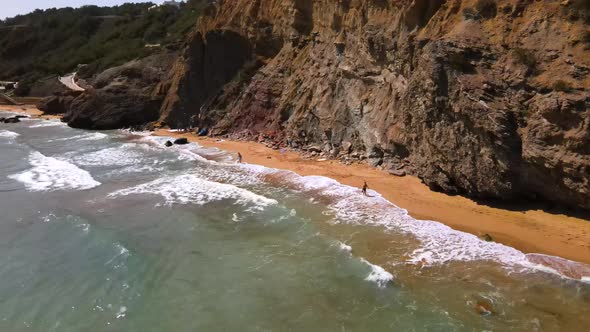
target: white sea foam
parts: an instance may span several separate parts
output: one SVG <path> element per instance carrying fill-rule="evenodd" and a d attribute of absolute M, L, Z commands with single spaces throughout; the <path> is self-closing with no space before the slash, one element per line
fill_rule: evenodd
<path fill-rule="evenodd" d="M 21 135 L 18 134 L 18 133 L 6 130 L 0 130 L 0 138 L 6 138 L 12 140 Z"/>
<path fill-rule="evenodd" d="M 337 241 L 338 248 L 342 251 L 349 253 L 353 252 L 352 251 L 352 247 L 351 246 L 339 241 Z"/>
<path fill-rule="evenodd" d="M 97 132 L 93 133 L 91 133 L 79 138 L 81 140 L 100 140 L 108 137 L 108 135 L 103 133 Z"/>
<path fill-rule="evenodd" d="M 71 141 L 77 140 L 81 141 L 85 141 L 100 140 L 108 137 L 108 135 L 103 133 L 97 132 L 90 132 L 92 133 L 87 133 L 73 136 L 60 138 L 51 140 L 48 140 L 48 142 Z"/>
<path fill-rule="evenodd" d="M 147 161 L 144 154 L 133 149 L 138 145 L 133 143 L 126 143 L 119 146 L 100 150 L 71 157 L 71 159 L 75 164 L 83 166 L 120 166 L 135 165 L 140 166 Z"/>
<path fill-rule="evenodd" d="M 117 319 L 126 317 L 127 307 L 123 306 L 122 305 L 116 315 L 116 317 Z"/>
<path fill-rule="evenodd" d="M 32 125 L 28 127 L 31 128 L 41 128 L 45 127 L 62 126 L 67 126 L 67 124 L 63 122 L 55 120 L 48 120 L 44 121 L 41 121 Z"/>
<path fill-rule="evenodd" d="M 411 252 L 408 263 L 418 264 L 422 266 L 442 264 L 453 261 L 464 261 L 485 260 L 497 262 L 505 266 L 519 270 L 526 270 L 543 271 L 566 276 L 561 272 L 541 264 L 532 263 L 525 254 L 518 250 L 498 243 L 483 241 L 474 235 L 455 230 L 439 222 L 426 220 L 417 220 L 408 215 L 406 210 L 398 207 L 385 199 L 375 191 L 369 190 L 369 197 L 360 194 L 360 189 L 344 185 L 332 179 L 319 176 L 300 176 L 292 172 L 267 168 L 259 173 L 263 174 L 274 173 L 280 175 L 282 182 L 301 191 L 323 196 L 330 199 L 329 210 L 325 215 L 333 216 L 333 222 L 338 223 L 364 224 L 384 227 L 393 232 L 410 234 L 420 241 L 420 247 Z"/>
<path fill-rule="evenodd" d="M 118 252 L 110 259 L 104 264 L 105 266 L 110 264 L 114 262 L 116 260 L 120 258 L 124 260 L 128 258 L 130 254 L 129 250 L 122 245 L 118 243 L 115 244 L 115 248 Z M 114 267 L 117 268 L 121 266 L 121 264 L 115 264 Z"/>
<path fill-rule="evenodd" d="M 271 205 L 277 204 L 276 200 L 270 199 L 233 185 L 214 182 L 203 179 L 194 174 L 185 174 L 176 176 L 160 178 L 150 182 L 133 187 L 120 190 L 108 195 L 112 198 L 135 194 L 153 194 L 162 196 L 165 200 L 165 204 L 169 206 L 173 204 L 193 204 L 202 205 L 210 202 L 231 199 L 235 200 L 237 204 L 246 205 L 254 205 L 250 208 L 258 210 Z"/>
<path fill-rule="evenodd" d="M 371 272 L 369 274 L 365 279 L 367 281 L 373 282 L 377 284 L 380 288 L 384 288 L 394 280 L 394 276 L 388 272 L 380 266 L 372 264 L 363 258 L 361 258 L 361 261 L 366 264 L 371 268 Z"/>
<path fill-rule="evenodd" d="M 68 162 L 45 156 L 39 152 L 30 152 L 29 161 L 33 167 L 29 170 L 16 174 L 10 175 L 9 178 L 16 180 L 25 184 L 26 188 L 31 191 L 43 191 L 66 190 L 70 189 L 77 190 L 83 190 L 92 188 L 100 185 L 100 183 L 94 180 L 88 172 Z"/>

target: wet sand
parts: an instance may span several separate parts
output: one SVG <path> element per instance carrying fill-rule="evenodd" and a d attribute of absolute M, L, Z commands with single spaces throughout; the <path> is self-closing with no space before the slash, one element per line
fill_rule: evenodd
<path fill-rule="evenodd" d="M 224 140 L 205 137 L 201 137 L 188 133 L 170 132 L 164 128 L 153 133 L 159 136 L 184 137 L 205 147 L 215 147 L 232 152 L 241 152 L 244 162 L 293 171 L 301 175 L 316 175 L 329 177 L 347 185 L 361 187 L 365 179 L 371 189 L 377 191 L 391 202 L 407 210 L 414 218 L 439 221 L 455 229 L 481 236 L 489 233 L 494 241 L 508 245 L 527 253 L 539 253 L 557 256 L 590 264 L 590 220 L 584 219 L 532 209 L 524 209 L 520 211 L 503 209 L 480 204 L 465 197 L 448 195 L 432 191 L 417 178 L 411 176 L 397 177 L 367 165 L 356 164 L 352 165 L 345 165 L 333 160 L 308 160 L 303 158 L 297 152 L 273 150 L 255 142 Z"/>

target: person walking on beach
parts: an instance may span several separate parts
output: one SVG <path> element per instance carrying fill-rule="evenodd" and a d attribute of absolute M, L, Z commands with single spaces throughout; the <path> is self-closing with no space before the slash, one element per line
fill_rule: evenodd
<path fill-rule="evenodd" d="M 242 163 L 242 156 L 240 152 L 238 152 L 237 155 L 237 163 Z"/>
<path fill-rule="evenodd" d="M 367 192 L 368 186 L 366 181 L 364 181 L 364 184 L 362 188 L 362 192 L 364 196 L 368 196 Z"/>

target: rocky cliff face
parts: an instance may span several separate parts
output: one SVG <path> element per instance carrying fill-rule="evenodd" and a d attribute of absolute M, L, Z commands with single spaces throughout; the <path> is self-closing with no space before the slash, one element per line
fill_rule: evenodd
<path fill-rule="evenodd" d="M 176 52 L 163 52 L 163 53 L 132 61 L 120 66 L 111 68 L 90 79 L 88 89 L 83 92 L 72 91 L 58 92 L 51 96 L 40 101 L 36 106 L 46 114 L 63 114 L 62 120 L 72 127 L 91 129 L 114 129 L 141 126 L 158 119 L 160 115 L 159 111 L 168 87 L 167 83 L 171 78 L 170 68 L 178 57 Z"/>
<path fill-rule="evenodd" d="M 266 140 L 272 144 L 316 151 L 345 160 L 364 159 L 395 174 L 415 174 L 433 189 L 483 198 L 540 198 L 590 210 L 590 75 L 590 40 L 586 1 L 473 0 L 219 0 L 212 3 L 171 72 L 171 80 L 159 87 L 167 93 L 160 110 L 160 120 L 174 127 L 207 127 L 215 134 L 231 134 Z"/>
<path fill-rule="evenodd" d="M 335 158 L 363 159 L 398 174 L 413 173 L 434 189 L 481 198 L 540 198 L 590 210 L 590 118 L 588 29 L 580 1 L 381 0 L 225 0 L 210 6 L 210 15 L 202 19 L 182 59 L 177 62 L 171 86 L 161 111 L 161 120 L 172 126 L 192 125 L 211 128 L 214 134 L 234 134 L 257 137 L 304 150 L 311 147 Z"/>

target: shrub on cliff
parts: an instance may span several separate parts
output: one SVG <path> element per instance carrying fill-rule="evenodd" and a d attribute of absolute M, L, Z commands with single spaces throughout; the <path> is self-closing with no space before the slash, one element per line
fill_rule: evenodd
<path fill-rule="evenodd" d="M 477 12 L 481 17 L 488 18 L 492 18 L 496 16 L 497 12 L 497 5 L 495 0 L 478 0 L 475 5 L 475 8 Z"/>
<path fill-rule="evenodd" d="M 535 70 L 537 66 L 537 59 L 534 53 L 530 50 L 522 48 L 515 48 L 512 53 L 513 56 L 516 61 L 524 65 L 528 68 L 532 70 Z"/>
<path fill-rule="evenodd" d="M 0 21 L 0 80 L 22 80 L 26 78 L 36 78 L 75 71 L 78 64 L 87 64 L 83 73 L 89 75 L 113 66 L 119 65 L 132 59 L 144 57 L 154 52 L 145 47 L 145 43 L 160 44 L 165 47 L 183 40 L 185 34 L 196 22 L 206 4 L 207 0 L 190 0 L 181 4 L 180 10 L 172 6 L 163 6 L 152 8 L 153 3 L 129 3 L 112 7 L 84 6 L 80 8 L 66 8 L 41 10 Z"/>
<path fill-rule="evenodd" d="M 558 80 L 553 84 L 553 88 L 555 91 L 564 92 L 570 92 L 572 89 L 571 85 L 567 82 L 562 80 Z"/>

